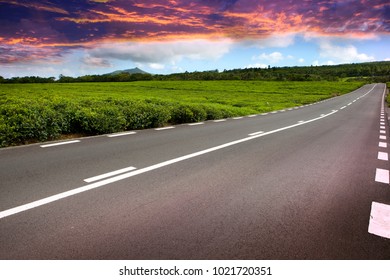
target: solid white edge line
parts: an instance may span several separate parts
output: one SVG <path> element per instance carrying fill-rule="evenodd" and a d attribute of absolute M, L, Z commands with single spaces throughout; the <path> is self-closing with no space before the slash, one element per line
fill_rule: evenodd
<path fill-rule="evenodd" d="M 85 179 L 83 180 L 88 183 L 89 183 L 103 179 L 110 177 L 127 172 L 137 169 L 136 168 L 131 166 L 129 167 L 128 167 L 121 169 L 110 172 L 96 176 Z"/>
<path fill-rule="evenodd" d="M 231 119 L 235 120 L 239 120 L 245 118 L 243 117 L 235 117 Z"/>
<path fill-rule="evenodd" d="M 6 210 L 0 212 L 0 219 L 25 211 L 68 197 L 84 192 L 101 187 L 105 185 L 109 184 L 160 168 L 195 157 L 199 156 L 225 148 L 252 140 L 296 127 L 316 121 L 332 115 L 336 113 L 336 111 L 332 111 L 332 112 L 320 117 L 315 118 L 301 123 L 295 124 L 270 131 L 260 134 L 248 137 L 227 143 L 190 154 L 166 161 L 147 167 L 126 173 L 107 179 L 68 191 L 48 197 L 29 203 Z"/>
<path fill-rule="evenodd" d="M 388 170 L 377 168 L 376 170 L 375 181 L 378 182 L 382 183 L 389 184 L 389 170 Z"/>
<path fill-rule="evenodd" d="M 376 202 L 372 202 L 368 231 L 369 233 L 389 239 L 390 239 L 390 205 L 385 204 Z"/>
<path fill-rule="evenodd" d="M 50 144 L 48 144 L 40 145 L 41 148 L 44 148 L 57 146 L 70 144 L 82 142 L 79 140 L 73 140 L 71 141 L 61 142 Z"/>
<path fill-rule="evenodd" d="M 222 119 L 218 120 L 214 120 L 213 122 L 217 123 L 220 122 L 224 122 L 227 120 L 225 119 Z"/>

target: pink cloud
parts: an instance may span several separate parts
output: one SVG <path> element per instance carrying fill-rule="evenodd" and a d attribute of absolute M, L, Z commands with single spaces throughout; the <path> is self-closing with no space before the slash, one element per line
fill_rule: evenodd
<path fill-rule="evenodd" d="M 390 5 L 387 0 L 304 0 L 294 0 L 290 1 L 280 0 L 267 1 L 249 0 L 215 0 L 211 1 L 201 0 L 162 0 L 146 1 L 136 0 L 132 1 L 122 0 L 79 0 L 77 7 L 67 1 L 35 0 L 28 1 L 16 0 L 8 1 L 0 0 L 0 7 L 4 12 L 0 22 L 3 27 L 0 31 L 2 50 L 2 63 L 31 59 L 40 59 L 42 49 L 42 55 L 60 55 L 64 47 L 73 46 L 88 48 L 107 42 L 154 42 L 196 39 L 207 40 L 226 38 L 237 41 L 265 40 L 279 36 L 285 38 L 290 34 L 314 34 L 326 37 L 332 36 L 352 38 L 372 38 L 379 34 L 390 34 Z M 105 63 L 105 61 L 86 61 L 98 65 Z M 58 51 L 53 50 L 57 47 Z"/>

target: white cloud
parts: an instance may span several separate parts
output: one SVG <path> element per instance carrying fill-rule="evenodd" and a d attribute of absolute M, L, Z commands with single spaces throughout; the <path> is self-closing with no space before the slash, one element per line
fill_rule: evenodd
<path fill-rule="evenodd" d="M 322 40 L 319 44 L 320 52 L 320 56 L 327 59 L 332 59 L 331 62 L 334 63 L 353 63 L 374 61 L 375 59 L 374 57 L 363 53 L 359 53 L 356 47 L 352 45 L 343 46 L 335 45 L 330 42 L 326 40 Z"/>
<path fill-rule="evenodd" d="M 326 66 L 324 65 L 329 66 L 336 65 L 336 63 L 335 62 L 331 60 L 321 62 L 318 60 L 316 60 L 312 62 L 312 65 L 315 66 Z"/>
<path fill-rule="evenodd" d="M 146 63 L 158 68 L 165 63 L 175 63 L 185 58 L 197 60 L 215 60 L 220 58 L 225 54 L 229 52 L 232 45 L 233 44 L 231 40 L 212 41 L 204 40 L 190 40 L 188 41 L 164 42 L 155 42 L 145 43 L 131 42 L 112 44 L 106 44 L 98 46 L 89 53 L 91 57 L 102 59 L 110 59 L 127 60 L 136 63 Z"/>
<path fill-rule="evenodd" d="M 269 54 L 263 53 L 258 56 L 255 56 L 251 59 L 255 60 L 266 61 L 272 63 L 277 63 L 285 59 L 285 58 L 282 53 L 278 52 L 274 52 Z"/>
<path fill-rule="evenodd" d="M 154 63 L 149 63 L 148 66 L 149 68 L 157 70 L 161 70 L 165 68 L 165 65 L 164 64 Z"/>
<path fill-rule="evenodd" d="M 266 68 L 264 67 L 268 67 L 269 64 L 277 64 L 282 61 L 290 60 L 296 60 L 296 58 L 292 55 L 285 55 L 279 52 L 274 52 L 270 53 L 263 53 L 259 55 L 251 57 L 253 58 L 251 59 L 256 61 L 257 60 L 261 62 L 259 63 L 252 64 L 248 66 Z M 302 59 L 298 60 L 302 63 L 305 61 Z"/>
<path fill-rule="evenodd" d="M 390 58 L 385 58 L 384 61 L 390 61 Z"/>
<path fill-rule="evenodd" d="M 298 60 L 299 63 L 304 63 L 305 61 L 305 59 L 303 58 L 301 58 L 299 59 Z"/>

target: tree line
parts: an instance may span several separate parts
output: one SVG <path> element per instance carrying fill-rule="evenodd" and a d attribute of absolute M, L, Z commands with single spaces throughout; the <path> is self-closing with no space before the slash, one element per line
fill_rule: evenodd
<path fill-rule="evenodd" d="M 78 77 L 73 77 L 61 75 L 58 78 L 52 77 L 47 78 L 35 76 L 6 78 L 0 77 L 0 83 L 64 83 L 87 82 L 123 82 L 157 80 L 165 81 L 170 80 L 251 80 L 278 81 L 350 81 L 385 82 L 390 81 L 390 62 L 385 61 L 383 62 L 377 62 L 348 64 L 328 66 L 306 66 L 284 67 L 252 68 L 238 69 L 219 71 L 218 70 L 177 73 L 165 75 L 156 75 L 141 73 L 136 73 L 130 74 L 125 72 L 114 75 L 110 74 L 96 75 L 86 75 Z"/>

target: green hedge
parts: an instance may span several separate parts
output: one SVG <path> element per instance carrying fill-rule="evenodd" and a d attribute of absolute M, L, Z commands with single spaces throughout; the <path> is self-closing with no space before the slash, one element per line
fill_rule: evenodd
<path fill-rule="evenodd" d="M 0 147 L 16 145 L 33 142 L 59 139 L 63 135 L 71 134 L 94 135 L 139 129 L 160 127 L 167 124 L 179 124 L 247 115 L 307 104 L 330 97 L 334 91 L 344 93 L 349 92 L 362 85 L 359 83 L 299 82 L 245 82 L 239 81 L 203 82 L 147 82 L 123 83 L 56 84 L 0 85 Z"/>
<path fill-rule="evenodd" d="M 220 106 L 205 106 L 197 104 L 164 103 L 158 104 L 145 101 L 136 101 L 116 100 L 94 101 L 88 100 L 78 103 L 63 99 L 54 98 L 54 100 L 46 99 L 40 102 L 34 102 L 23 100 L 19 101 L 15 100 L 1 105 L 0 114 L 0 147 L 3 147 L 37 141 L 42 141 L 58 139 L 62 134 L 74 134 L 95 135 L 130 130 L 160 127 L 169 123 L 176 124 L 202 121 L 227 117 L 244 113 L 246 110 L 228 110 Z"/>

